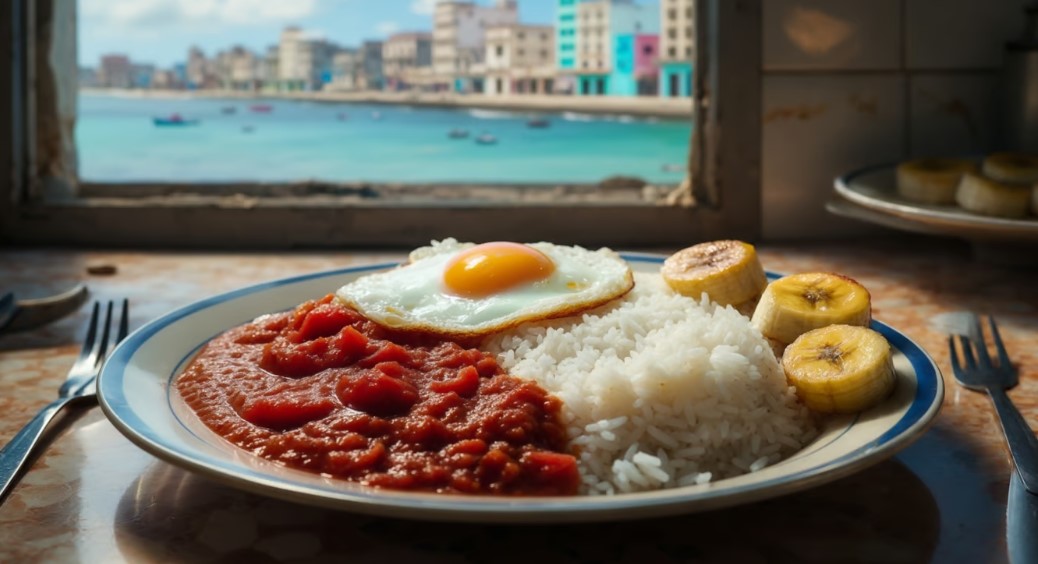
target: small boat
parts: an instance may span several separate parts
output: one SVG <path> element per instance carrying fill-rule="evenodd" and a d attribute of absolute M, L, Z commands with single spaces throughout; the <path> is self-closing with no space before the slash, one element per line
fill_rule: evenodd
<path fill-rule="evenodd" d="M 189 120 L 184 118 L 179 114 L 175 113 L 167 117 L 154 117 L 153 122 L 155 126 L 184 126 L 195 125 L 200 122 L 197 120 Z"/>
<path fill-rule="evenodd" d="M 488 133 L 483 133 L 475 138 L 475 143 L 482 145 L 494 145 L 498 141 L 496 137 Z"/>
<path fill-rule="evenodd" d="M 373 111 L 372 113 L 371 111 L 371 118 L 376 121 L 380 120 L 382 119 L 382 115 L 381 113 L 377 111 Z"/>
<path fill-rule="evenodd" d="M 526 122 L 527 127 L 532 128 L 546 128 L 550 127 L 550 121 L 545 118 L 532 118 Z"/>
<path fill-rule="evenodd" d="M 221 108 L 221 113 L 227 115 L 235 114 L 237 110 L 237 108 L 233 106 L 228 106 Z"/>
<path fill-rule="evenodd" d="M 346 112 L 341 112 L 337 114 L 337 117 L 338 121 L 347 121 L 349 120 L 349 116 Z"/>
<path fill-rule="evenodd" d="M 269 113 L 274 110 L 272 105 L 266 104 L 255 104 L 250 106 L 250 110 L 257 113 Z"/>
<path fill-rule="evenodd" d="M 463 139 L 469 137 L 469 131 L 462 129 L 453 129 L 449 131 L 448 136 L 451 139 Z"/>

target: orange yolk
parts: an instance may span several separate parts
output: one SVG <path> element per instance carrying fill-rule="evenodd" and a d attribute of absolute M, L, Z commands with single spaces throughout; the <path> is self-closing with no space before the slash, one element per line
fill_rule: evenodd
<path fill-rule="evenodd" d="M 547 278 L 556 268 L 551 259 L 541 252 L 528 246 L 516 243 L 504 242 L 493 242 L 479 245 L 461 252 L 448 263 L 444 275 L 444 283 L 448 290 L 455 295 L 468 298 L 481 298 L 500 293 L 517 286 L 533 283 Z"/>

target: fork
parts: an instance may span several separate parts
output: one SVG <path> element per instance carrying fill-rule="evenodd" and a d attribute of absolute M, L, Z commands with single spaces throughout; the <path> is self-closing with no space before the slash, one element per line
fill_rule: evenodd
<path fill-rule="evenodd" d="M 993 403 L 1022 483 L 1029 492 L 1038 494 L 1038 438 L 1005 392 L 1018 384 L 1017 371 L 1010 360 L 993 317 L 987 317 L 998 357 L 997 364 L 992 361 L 988 351 L 979 317 L 971 311 L 969 315 L 970 337 L 959 335 L 962 352 L 962 362 L 957 354 L 954 336 L 948 336 L 952 368 L 957 381 L 968 389 L 987 392 Z"/>
<path fill-rule="evenodd" d="M 14 488 L 19 476 L 29 460 L 41 445 L 44 433 L 62 410 L 68 405 L 96 402 L 96 380 L 107 354 L 128 334 L 128 300 L 123 299 L 117 332 L 112 336 L 113 302 L 109 300 L 103 322 L 101 318 L 101 302 L 95 302 L 85 339 L 80 354 L 58 392 L 58 398 L 45 407 L 0 450 L 0 504 Z"/>

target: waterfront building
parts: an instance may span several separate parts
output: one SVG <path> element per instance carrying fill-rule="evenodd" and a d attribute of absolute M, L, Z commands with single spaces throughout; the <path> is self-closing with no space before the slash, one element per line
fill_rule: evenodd
<path fill-rule="evenodd" d="M 488 95 L 531 94 L 547 94 L 553 92 L 556 73 L 555 64 L 555 34 L 552 26 L 511 24 L 491 27 L 486 30 L 485 43 L 485 76 L 484 93 Z"/>
<path fill-rule="evenodd" d="M 187 63 L 176 63 L 171 67 L 172 79 L 177 88 L 185 88 L 187 84 Z"/>
<path fill-rule="evenodd" d="M 573 93 L 575 84 L 574 74 L 577 68 L 576 52 L 577 38 L 577 4 L 590 0 L 557 0 L 555 33 L 556 37 L 556 62 L 558 73 L 555 83 L 555 91 L 563 93 Z"/>
<path fill-rule="evenodd" d="M 279 75 L 279 68 L 278 64 L 279 58 L 279 45 L 269 45 L 258 63 L 257 78 L 258 82 L 264 90 L 277 90 Z"/>
<path fill-rule="evenodd" d="M 295 91 L 304 90 L 308 91 L 319 90 L 332 79 L 332 59 L 338 48 L 322 38 L 313 36 L 294 25 L 283 29 L 280 39 L 278 68 L 279 84 L 280 90 Z"/>
<path fill-rule="evenodd" d="M 647 77 L 639 77 L 636 73 L 637 60 L 636 45 L 649 45 L 653 41 L 647 37 L 659 34 L 659 7 L 654 4 L 636 4 L 630 0 L 594 0 L 579 3 L 577 7 L 576 58 L 576 95 L 589 95 L 634 96 L 646 89 Z"/>
<path fill-rule="evenodd" d="M 153 89 L 169 89 L 180 88 L 180 84 L 177 80 L 172 70 L 156 69 L 153 74 L 150 83 L 150 87 Z"/>
<path fill-rule="evenodd" d="M 152 87 L 152 81 L 156 68 L 154 64 L 134 63 L 131 62 L 129 71 L 130 77 L 130 87 L 140 89 L 148 89 Z"/>
<path fill-rule="evenodd" d="M 659 94 L 666 97 L 692 96 L 693 61 L 695 60 L 695 0 L 661 0 L 660 9 L 660 67 Z"/>
<path fill-rule="evenodd" d="M 396 91 L 409 89 L 418 86 L 416 70 L 420 68 L 427 68 L 432 66 L 432 34 L 425 32 L 409 32 L 393 34 L 383 43 L 382 56 L 384 81 L 386 90 Z"/>
<path fill-rule="evenodd" d="M 380 90 L 384 87 L 383 56 L 383 42 L 375 40 L 365 40 L 361 45 L 360 50 L 363 72 L 358 78 L 358 88 L 365 90 Z"/>
<path fill-rule="evenodd" d="M 208 59 L 200 48 L 196 46 L 192 46 L 189 50 L 186 68 L 187 80 L 187 88 L 191 89 L 212 88 L 220 86 L 219 82 L 216 76 L 216 66 L 215 62 Z"/>
<path fill-rule="evenodd" d="M 98 74 L 98 82 L 102 87 L 113 88 L 130 88 L 132 84 L 131 73 L 131 63 L 128 56 L 121 54 L 109 54 L 101 57 Z"/>
<path fill-rule="evenodd" d="M 225 87 L 235 90 L 253 91 L 260 88 L 260 68 L 262 64 L 261 58 L 251 51 L 240 45 L 235 45 L 224 56 Z"/>
<path fill-rule="evenodd" d="M 496 0 L 493 5 L 484 6 L 471 2 L 443 1 L 437 3 L 434 13 L 433 45 L 432 49 L 433 69 L 442 88 L 458 92 L 482 92 L 483 66 L 485 55 L 485 30 L 499 25 L 519 23 L 516 0 Z"/>
<path fill-rule="evenodd" d="M 356 49 L 343 49 L 334 54 L 332 62 L 333 74 L 332 81 L 325 86 L 325 90 L 347 91 L 359 90 L 358 79 L 363 72 L 362 62 L 360 54 Z"/>

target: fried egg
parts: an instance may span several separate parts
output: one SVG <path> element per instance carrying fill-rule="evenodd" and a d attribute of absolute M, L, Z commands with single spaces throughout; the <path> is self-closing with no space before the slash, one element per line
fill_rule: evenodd
<path fill-rule="evenodd" d="M 635 285 L 631 269 L 617 253 L 605 248 L 594 251 L 574 246 L 562 246 L 544 242 L 528 244 L 494 242 L 478 245 L 447 239 L 412 251 L 407 264 L 392 270 L 363 276 L 337 290 L 338 299 L 386 327 L 424 331 L 450 337 L 475 337 L 499 331 L 525 322 L 571 315 L 606 303 L 627 293 Z"/>

